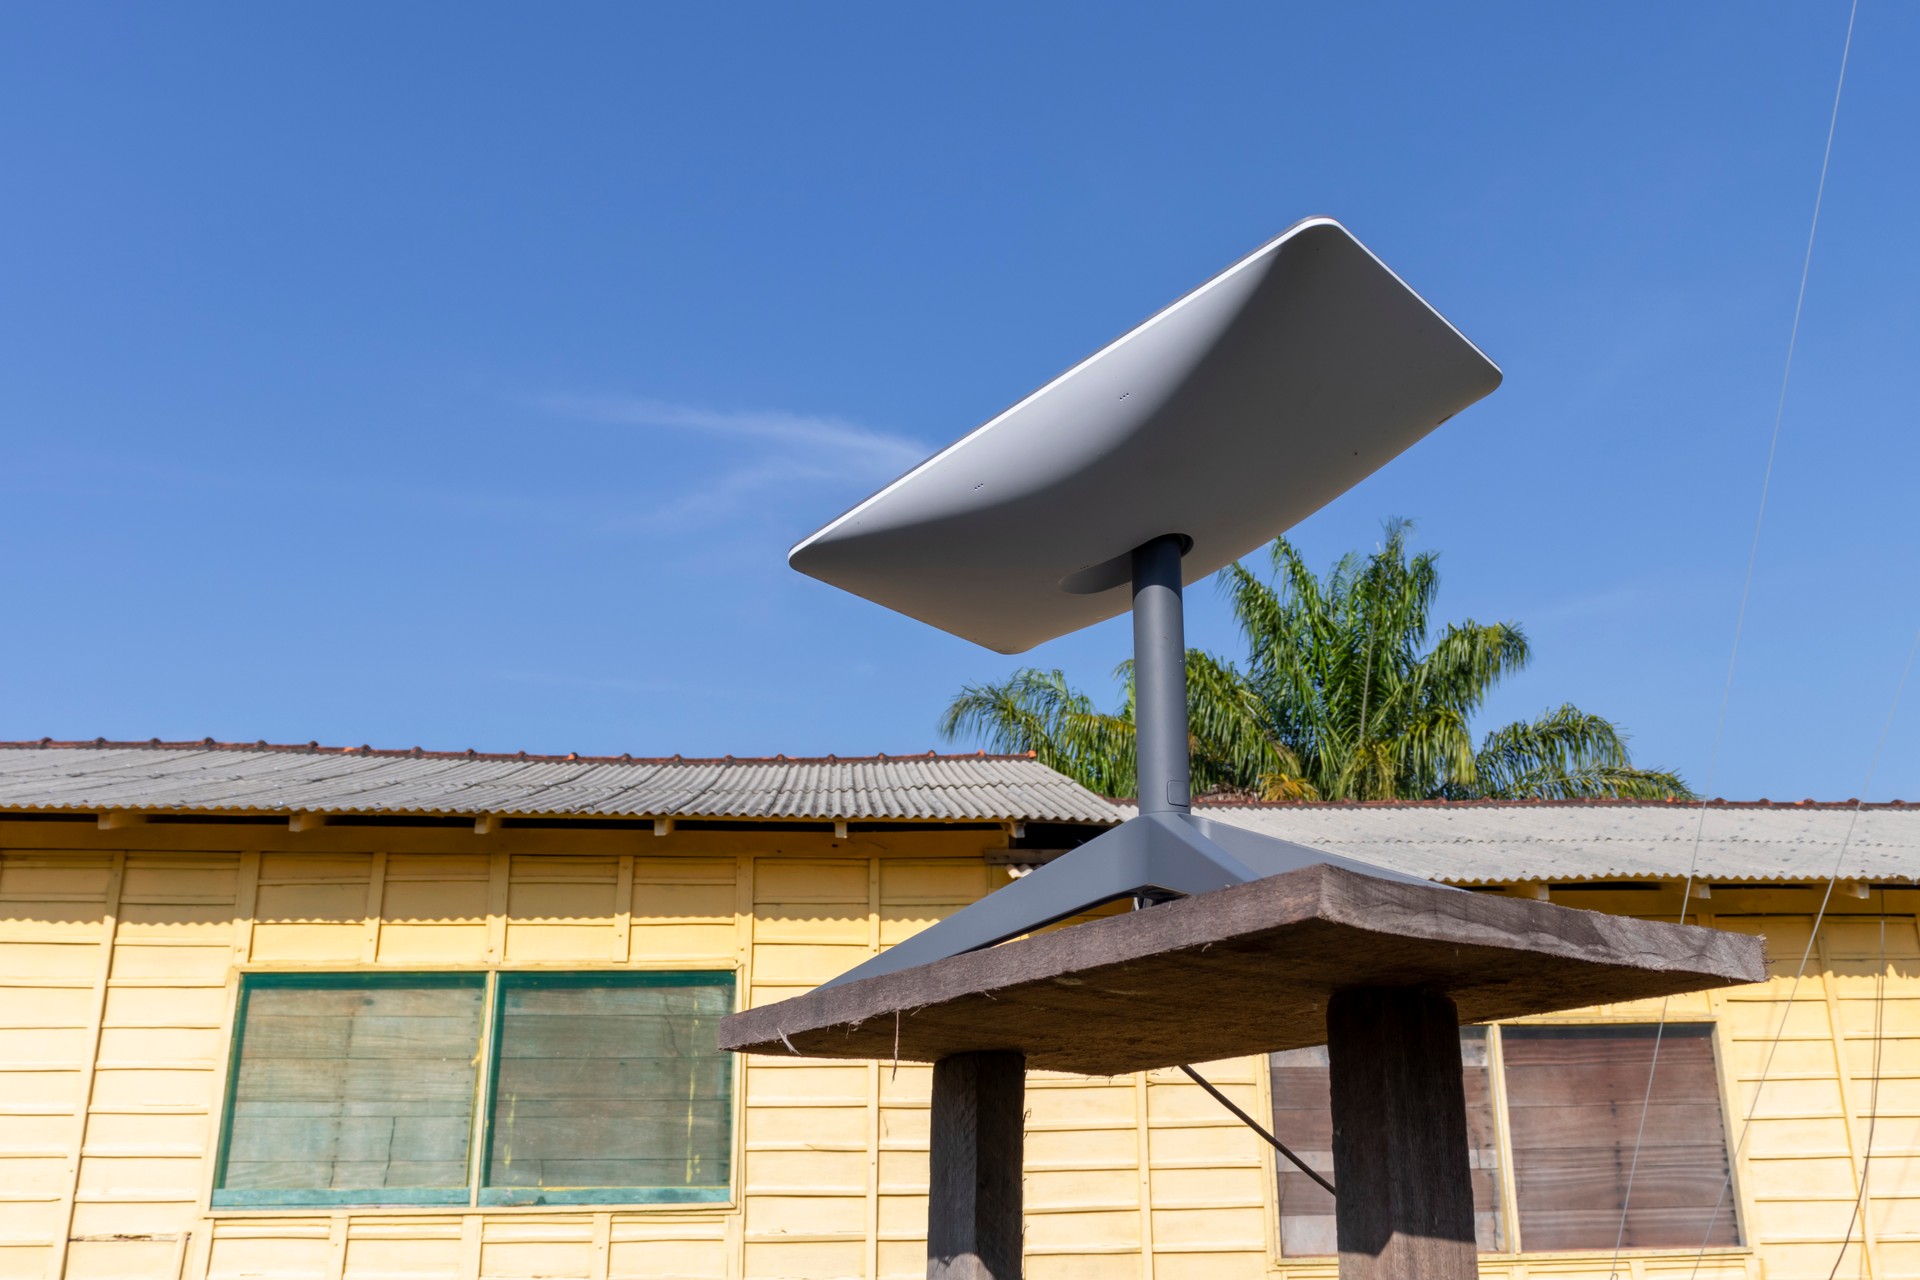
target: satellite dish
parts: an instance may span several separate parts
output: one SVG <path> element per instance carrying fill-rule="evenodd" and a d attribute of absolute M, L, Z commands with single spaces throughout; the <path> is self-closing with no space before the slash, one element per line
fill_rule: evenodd
<path fill-rule="evenodd" d="M 1191 583 L 1246 555 L 1318 510 L 1500 384 L 1500 370 L 1337 222 L 1306 219 L 802 541 L 788 555 L 795 569 L 996 651 L 1012 654 L 1127 611 L 1131 549 L 1169 532 L 1187 540 L 1181 580 Z"/>
<path fill-rule="evenodd" d="M 1145 901 L 1196 894 L 1322 862 L 1389 879 L 1416 878 L 1193 816 L 1190 805 L 1182 589 L 1293 527 L 1499 385 L 1500 370 L 1335 220 L 1306 219 L 793 547 L 788 558 L 795 569 L 1001 653 L 1013 653 L 1133 609 L 1139 815 L 836 978 L 832 986 L 991 945 L 1122 897 Z"/>

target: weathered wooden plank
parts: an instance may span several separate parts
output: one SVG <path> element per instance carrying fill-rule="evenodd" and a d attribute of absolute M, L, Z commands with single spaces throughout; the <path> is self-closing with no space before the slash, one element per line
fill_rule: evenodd
<path fill-rule="evenodd" d="M 1620 1209 L 1616 1206 L 1559 1211 L 1525 1219 L 1522 1228 L 1526 1249 L 1547 1251 L 1570 1249 L 1613 1248 L 1616 1238 L 1624 1249 L 1673 1248 L 1725 1247 L 1738 1244 L 1731 1208 L 1724 1205 L 1709 1228 L 1706 1207 L 1652 1208 L 1630 1214 L 1622 1235 Z M 1821 1256 L 1831 1258 L 1833 1245 L 1822 1242 Z M 1686 1246 L 1677 1246 L 1674 1241 L 1687 1240 Z"/>
<path fill-rule="evenodd" d="M 624 1157 L 595 1158 L 590 1154 L 520 1158 L 495 1164 L 488 1186 L 520 1188 L 642 1188 L 725 1185 L 729 1174 L 724 1147 L 692 1151 L 671 1157 Z"/>
<path fill-rule="evenodd" d="M 1510 1106 L 1509 1115 L 1515 1152 L 1531 1152 L 1571 1148 L 1630 1151 L 1637 1138 L 1644 1150 L 1658 1147 L 1712 1145 L 1724 1153 L 1724 1125 L 1717 1099 L 1672 1104 L 1657 1097 L 1645 1106 L 1645 1125 L 1641 1127 L 1642 1099 L 1585 1105 L 1570 1104 Z"/>
<path fill-rule="evenodd" d="M 380 1161 L 395 1159 L 466 1162 L 470 1128 L 466 1117 L 407 1115 L 314 1117 L 310 1116 L 248 1116 L 246 1125 L 238 1126 L 228 1149 L 229 1162 L 312 1159 L 317 1160 Z"/>
<path fill-rule="evenodd" d="M 448 1100 L 470 1105 L 474 1085 L 475 1065 L 470 1051 L 466 1058 L 424 1061 L 399 1059 L 379 1060 L 326 1059 L 253 1062 L 243 1059 L 236 1076 L 236 1103 L 327 1100 L 366 1101 L 388 1105 L 405 1104 L 409 1107 Z"/>
<path fill-rule="evenodd" d="M 1609 1206 L 1618 1219 L 1628 1167 L 1633 1167 L 1632 1201 L 1627 1213 L 1630 1227 L 1633 1215 L 1659 1209 L 1692 1208 L 1701 1211 L 1698 1226 L 1689 1244 L 1698 1245 L 1711 1209 L 1731 1212 L 1723 1191 L 1727 1170 L 1724 1149 L 1718 1142 L 1710 1144 L 1644 1146 L 1635 1162 L 1631 1150 L 1613 1146 L 1569 1147 L 1535 1153 L 1517 1167 L 1517 1180 L 1528 1230 L 1545 1215 Z M 1581 1247 L 1611 1247 L 1611 1235 L 1602 1242 Z"/>
<path fill-rule="evenodd" d="M 715 1052 L 715 1036 L 722 1009 L 703 1014 L 667 1013 L 640 1015 L 537 1015 L 509 1009 L 508 1031 L 499 1050 L 503 1058 L 547 1056 L 554 1046 L 566 1046 L 569 1056 L 639 1056 L 649 1051 L 666 1050 L 670 1056 Z"/>
<path fill-rule="evenodd" d="M 370 1191 L 393 1188 L 457 1188 L 465 1185 L 467 1167 L 464 1161 L 354 1160 L 344 1157 L 321 1155 L 282 1160 L 229 1160 L 222 1191 L 292 1190 L 296 1191 L 335 1190 Z"/>
<path fill-rule="evenodd" d="M 825 989 L 735 1014 L 721 1023 L 720 1045 L 743 1052 L 930 1062 L 960 1052 L 1017 1048 L 1036 1067 L 1102 1076 L 1323 1043 L 1326 1003 L 1334 991 L 1353 986 L 1422 986 L 1448 994 L 1468 1021 L 1485 1021 L 1762 980 L 1765 970 L 1761 940 L 1702 928 L 1639 921 L 1541 903 L 1386 881 L 1320 866 L 1031 937 L 907 970 Z"/>
<path fill-rule="evenodd" d="M 1019 1280 L 1022 1271 L 1024 1093 L 1026 1064 L 1017 1052 L 978 1052 L 940 1059 L 934 1066 L 930 1148 L 930 1194 L 928 1214 L 928 1280 Z"/>
<path fill-rule="evenodd" d="M 1477 1280 L 1475 1223 L 1456 1009 L 1447 996 L 1416 988 L 1354 988 L 1334 994 L 1327 1013 L 1340 1280 Z"/>
<path fill-rule="evenodd" d="M 641 985 L 627 985 L 617 979 L 546 984 L 536 981 L 528 985 L 512 984 L 507 988 L 505 1006 L 509 1015 L 519 1018 L 583 1018 L 720 1016 L 731 1009 L 732 975 L 674 974 Z"/>
<path fill-rule="evenodd" d="M 248 990 L 248 1020 L 269 1017 L 407 1018 L 468 1017 L 480 998 L 482 985 L 476 978 L 460 982 L 426 982 L 421 985 L 382 985 L 378 978 L 360 984 L 344 974 L 328 985 L 301 983 L 276 984 L 256 978 Z"/>
<path fill-rule="evenodd" d="M 731 1136 L 726 1106 L 697 1105 L 690 1108 L 684 1101 L 675 1113 L 660 1107 L 651 1114 L 581 1114 L 529 1117 L 516 1114 L 510 1123 L 495 1125 L 495 1163 L 502 1168 L 534 1160 L 642 1160 L 685 1151 L 723 1158 L 730 1148 Z"/>
<path fill-rule="evenodd" d="M 716 1055 L 703 1058 L 543 1058 L 502 1059 L 498 1073 L 499 1088 L 526 1100 L 630 1099 L 635 1100 L 726 1097 L 730 1092 L 731 1064 Z"/>
<path fill-rule="evenodd" d="M 1522 1056 L 1518 1051 L 1508 1053 L 1507 1070 L 1526 1081 L 1526 1098 L 1515 1105 L 1554 1108 L 1572 1105 L 1615 1105 L 1628 1102 L 1637 1108 L 1647 1092 L 1652 1063 L 1642 1054 L 1640 1060 L 1598 1064 L 1590 1068 L 1565 1058 Z M 1711 1056 L 1695 1061 L 1682 1060 L 1682 1047 L 1671 1042 L 1663 1046 L 1656 1070 L 1651 1072 L 1656 1090 L 1665 1102 L 1711 1105 L 1719 1099 L 1717 1075 Z"/>
<path fill-rule="evenodd" d="M 478 1038 L 478 993 L 464 1016 L 314 1016 L 248 1013 L 245 1048 L 249 1058 L 378 1058 L 436 1056 L 444 1054 L 471 1055 Z"/>

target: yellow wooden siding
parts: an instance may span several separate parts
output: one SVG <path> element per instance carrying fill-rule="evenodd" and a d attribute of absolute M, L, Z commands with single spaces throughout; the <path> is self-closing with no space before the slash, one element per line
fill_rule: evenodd
<path fill-rule="evenodd" d="M 23 1277 L 550 1277 L 746 1280 L 924 1274 L 929 1067 L 759 1058 L 743 1062 L 736 1102 L 734 1203 L 711 1207 L 207 1211 L 237 975 L 244 970 L 636 967 L 734 970 L 745 1001 L 775 1001 L 828 978 L 1004 882 L 978 855 L 1005 838 L 984 830 L 831 838 L 824 833 L 516 831 L 481 836 L 443 829 L 138 827 L 102 833 L 87 825 L 0 823 L 0 1278 Z M 1920 1280 L 1920 945 L 1912 890 L 1838 901 L 1797 983 L 1817 892 L 1753 889 L 1719 893 L 1709 922 L 1768 936 L 1775 975 L 1762 986 L 1669 1001 L 1668 1017 L 1713 1020 L 1737 1172 L 1732 1194 L 1747 1245 L 1729 1250 L 1629 1252 L 1619 1268 L 1631 1280 L 1824 1280 L 1839 1254 L 1873 1137 L 1868 1191 L 1841 1276 Z M 1145 1280 L 1333 1276 L 1332 1260 L 1277 1257 L 1270 1153 L 1178 1072 L 1106 1080 L 1037 1073 L 1030 1077 L 1026 1245 L 1034 1280 L 1137 1276 Z M 1483 1273 L 1514 1280 L 1606 1280 L 1606 1254 L 1487 1254 Z M 1263 1063 L 1240 1059 L 1201 1068 L 1252 1113 L 1267 1108 Z M 1656 919 L 1678 908 L 1675 894 L 1582 892 L 1559 900 Z M 1650 1019 L 1659 1003 L 1584 1010 L 1577 1018 Z"/>

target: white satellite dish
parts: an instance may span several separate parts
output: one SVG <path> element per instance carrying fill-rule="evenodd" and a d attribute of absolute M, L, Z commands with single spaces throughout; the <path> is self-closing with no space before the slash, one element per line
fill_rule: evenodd
<path fill-rule="evenodd" d="M 1295 226 L 793 547 L 788 560 L 797 570 L 1002 653 L 1013 653 L 1127 611 L 1130 551 L 1170 532 L 1189 541 L 1181 578 L 1192 583 L 1254 550 L 1328 503 L 1499 384 L 1500 370 L 1338 223 L 1315 217 Z"/>
<path fill-rule="evenodd" d="M 833 980 L 848 982 L 994 944 L 1115 899 L 1192 895 L 1322 862 L 1394 880 L 1413 877 L 1194 817 L 1189 794 L 1182 588 L 1285 532 L 1499 385 L 1500 370 L 1337 222 L 1318 217 L 1305 220 L 793 547 L 788 560 L 798 570 L 999 652 L 1015 653 L 1133 608 L 1139 815 Z"/>

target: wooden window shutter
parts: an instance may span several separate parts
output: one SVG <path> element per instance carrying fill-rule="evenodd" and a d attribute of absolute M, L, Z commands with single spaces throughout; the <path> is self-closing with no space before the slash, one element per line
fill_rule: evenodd
<path fill-rule="evenodd" d="M 1322 1174 L 1333 1181 L 1331 1101 L 1326 1049 L 1322 1046 L 1270 1055 L 1274 1135 Z M 1505 1247 L 1499 1199 L 1498 1139 L 1491 1106 L 1485 1027 L 1461 1028 L 1461 1045 L 1478 1249 L 1497 1252 Z M 1337 1253 L 1333 1197 L 1286 1161 L 1276 1156 L 1282 1254 L 1291 1258 Z"/>
<path fill-rule="evenodd" d="M 1660 1035 L 1656 1066 L 1654 1025 L 1518 1026 L 1503 1028 L 1502 1037 L 1521 1244 L 1526 1251 L 1615 1248 L 1695 1248 L 1739 1244 L 1711 1031 L 1703 1024 L 1668 1024 Z"/>

